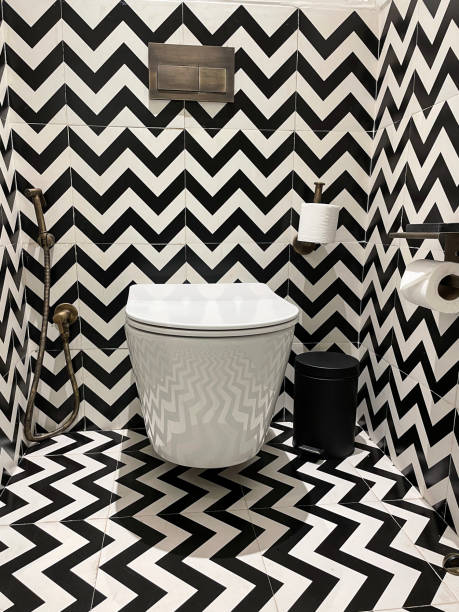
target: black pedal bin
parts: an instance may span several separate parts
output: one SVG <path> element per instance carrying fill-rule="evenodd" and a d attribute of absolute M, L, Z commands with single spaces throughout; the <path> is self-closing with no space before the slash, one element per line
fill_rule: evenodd
<path fill-rule="evenodd" d="M 324 352 L 310 352 L 297 356 L 295 363 L 294 413 L 293 422 L 293 445 L 317 455 L 323 455 L 333 458 L 344 458 L 354 453 L 359 361 L 351 356 L 342 353 Z"/>

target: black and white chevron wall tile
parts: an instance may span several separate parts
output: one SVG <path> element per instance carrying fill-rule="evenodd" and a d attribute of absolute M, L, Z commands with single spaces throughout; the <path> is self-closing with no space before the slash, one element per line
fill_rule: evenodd
<path fill-rule="evenodd" d="M 299 307 L 300 317 L 295 336 L 295 341 L 305 344 L 359 342 L 360 312 L 362 292 L 362 276 L 365 250 L 364 243 L 334 243 L 322 246 L 307 257 L 298 254 L 291 248 L 290 254 L 289 299 Z"/>
<path fill-rule="evenodd" d="M 409 118 L 400 122 L 375 131 L 373 144 L 371 169 L 371 182 L 369 192 L 366 222 L 366 240 L 370 243 L 391 244 L 392 242 L 388 235 L 391 232 L 397 231 L 401 228 L 403 208 L 407 198 L 405 180 L 406 176 L 407 150 L 409 137 L 410 123 Z"/>
<path fill-rule="evenodd" d="M 360 371 L 358 393 L 357 421 L 368 433 L 371 439 L 384 451 L 386 450 L 386 442 L 388 409 L 392 391 L 390 386 L 391 366 L 375 353 L 362 346 L 360 348 Z"/>
<path fill-rule="evenodd" d="M 4 375 L 0 376 L 0 492 L 7 482 L 17 463 L 20 455 L 22 439 L 22 434 L 21 425 L 18 413 L 18 390 L 15 367 L 11 367 L 9 371 Z"/>
<path fill-rule="evenodd" d="M 57 428 L 70 414 L 74 406 L 74 399 L 71 385 L 68 375 L 65 358 L 63 351 L 50 350 L 45 352 L 41 376 L 35 403 L 35 424 L 38 432 L 47 432 Z M 72 363 L 76 378 L 81 402 L 78 417 L 72 427 L 78 429 L 84 428 L 84 404 L 85 397 L 83 384 L 82 365 L 83 356 L 80 350 L 71 350 Z M 30 365 L 31 371 L 34 372 L 36 361 L 36 351 L 31 353 Z"/>
<path fill-rule="evenodd" d="M 416 76 L 416 67 L 415 56 L 418 31 L 418 21 L 419 7 L 424 0 L 393 0 L 385 5 L 380 14 L 380 31 L 375 124 L 375 128 L 379 129 L 399 122 L 409 115 L 415 106 L 414 91 L 414 84 Z"/>
<path fill-rule="evenodd" d="M 386 439 L 388 452 L 395 465 L 407 476 L 411 482 L 416 483 L 420 491 L 429 503 L 443 511 L 446 497 L 449 473 L 455 412 L 455 406 L 434 393 L 414 379 L 401 373 L 397 368 L 393 368 L 391 382 Z"/>
<path fill-rule="evenodd" d="M 34 208 L 24 194 L 25 188 L 40 186 L 46 201 L 45 218 L 48 231 L 53 234 L 58 243 L 74 243 L 75 239 L 74 233 L 70 170 L 70 160 L 68 130 L 66 126 L 49 123 L 41 126 L 40 131 L 36 131 L 36 125 L 30 125 L 23 122 L 12 124 L 12 128 L 17 187 L 15 207 L 20 211 L 22 242 L 36 244 L 38 232 Z"/>
<path fill-rule="evenodd" d="M 84 406 L 85 429 L 118 429 L 144 427 L 136 385 L 129 356 L 128 349 L 89 349 L 84 351 L 83 360 Z"/>
<path fill-rule="evenodd" d="M 324 4 L 320 7 L 300 8 L 299 13 L 298 48 L 297 96 L 296 105 L 296 130 L 302 130 L 351 132 L 356 130 L 373 131 L 378 54 L 378 11 L 358 11 L 341 7 L 337 10 Z"/>
<path fill-rule="evenodd" d="M 198 242 L 209 243 L 220 243 L 224 242 L 239 243 L 256 242 L 260 243 L 289 242 L 290 236 L 294 135 L 292 131 L 263 132 L 252 130 L 205 130 L 201 128 L 190 128 L 185 133 L 186 200 L 187 245 Z"/>
<path fill-rule="evenodd" d="M 298 11 L 292 6 L 285 5 L 249 3 L 245 4 L 220 2 L 210 5 L 206 2 L 195 1 L 183 3 L 184 44 L 195 44 L 235 47 L 235 91 L 234 102 L 225 104 L 185 102 L 185 127 L 201 126 L 205 128 L 258 129 L 263 130 L 294 129 L 296 80 Z"/>
<path fill-rule="evenodd" d="M 211 282 L 260 282 L 266 284 L 281 297 L 286 297 L 288 292 L 289 272 L 289 246 L 282 243 L 265 244 L 249 243 L 235 244 L 225 242 L 221 244 L 207 244 L 199 243 L 187 245 L 187 281 L 194 283 Z"/>
<path fill-rule="evenodd" d="M 92 0 L 64 0 L 62 4 L 66 94 L 68 109 L 68 121 L 71 125 L 171 127 L 184 128 L 184 104 L 180 101 L 149 100 L 148 87 L 148 42 L 183 44 L 182 2 L 164 0 L 147 2 L 137 1 L 121 2 L 109 0 L 98 0 L 96 11 Z"/>
<path fill-rule="evenodd" d="M 411 376 L 453 405 L 455 405 L 459 371 L 459 364 L 457 358 L 459 346 L 458 332 L 459 328 L 459 318 L 420 307 L 407 301 L 398 291 L 395 296 L 395 315 L 393 319 L 393 332 L 392 343 L 386 358 L 400 370 Z M 397 287 L 408 263 L 420 259 L 435 259 L 440 261 L 444 259 L 443 251 L 430 251 L 427 244 L 418 249 L 412 249 L 404 245 L 400 246 L 397 279 Z"/>
<path fill-rule="evenodd" d="M 396 294 L 398 289 L 397 282 L 397 267 L 399 254 L 397 246 L 372 243 L 367 243 L 362 285 L 361 322 L 359 340 L 361 344 L 380 356 L 384 356 L 391 350 L 393 333 L 393 322 Z"/>
<path fill-rule="evenodd" d="M 61 5 L 60 1 L 50 0 L 31 3 L 26 0 L 4 0 L 3 7 L 8 74 L 9 100 L 11 111 L 11 121 L 34 124 L 32 129 L 38 132 L 47 124 L 66 124 L 66 109 L 65 83 L 63 58 Z"/>
<path fill-rule="evenodd" d="M 414 86 L 415 100 L 417 108 L 426 109 L 443 100 L 447 100 L 459 94 L 459 8 L 456 2 L 441 0 L 434 2 L 426 0 L 418 3 L 418 22 L 416 56 L 413 60 L 416 72 Z"/>
<path fill-rule="evenodd" d="M 70 303 L 78 307 L 78 297 L 76 251 L 75 246 L 71 244 L 58 243 L 51 249 L 51 275 L 50 308 L 47 335 L 46 349 L 56 351 L 61 349 L 61 339 L 57 327 L 53 324 L 52 317 L 56 306 L 60 303 Z M 25 272 L 26 300 L 26 318 L 29 330 L 29 352 L 38 349 L 41 327 L 43 307 L 44 283 L 44 272 L 43 251 L 38 244 L 25 243 L 23 253 L 23 257 Z M 78 322 L 70 327 L 70 336 L 71 348 L 80 349 L 81 343 L 80 326 Z"/>
<path fill-rule="evenodd" d="M 21 247 L 19 243 L 19 215 L 15 205 L 15 180 L 11 129 L 9 121 L 9 106 L 5 43 L 5 28 L 2 14 L 0 20 L 0 493 L 14 470 L 21 454 L 22 430 L 19 414 L 19 393 L 17 367 L 26 349 L 26 327 L 24 315 L 25 306 Z"/>
<path fill-rule="evenodd" d="M 448 488 L 447 491 L 445 517 L 449 524 L 455 529 L 456 533 L 459 533 L 459 422 L 458 415 L 459 409 L 457 404 L 456 407 L 454 427 L 452 438 L 451 451 L 451 460 L 449 468 Z"/>
<path fill-rule="evenodd" d="M 102 244 L 129 243 L 181 243 L 185 243 L 185 194 L 184 135 L 183 130 L 165 129 L 138 129 L 118 127 L 96 128 L 85 126 L 71 126 L 69 134 L 71 157 L 73 200 L 75 215 L 76 239 L 78 243 L 92 242 Z"/>
<path fill-rule="evenodd" d="M 457 119 L 459 111 L 459 94 L 445 102 L 441 102 L 430 108 L 414 114 L 411 120 L 407 160 L 406 184 L 408 195 L 404 204 L 404 222 L 413 223 L 440 222 L 450 223 L 457 222 L 459 215 L 458 190 L 459 178 L 459 150 L 457 144 L 459 137 L 459 127 Z"/>
<path fill-rule="evenodd" d="M 406 266 L 415 259 L 444 259 L 443 249 L 437 241 L 412 242 L 392 241 L 388 235 L 409 223 L 457 222 L 458 178 L 455 174 L 458 163 L 456 145 L 458 130 L 456 107 L 459 99 L 453 73 L 457 62 L 457 35 L 458 8 L 455 2 L 431 2 L 427 0 L 394 0 L 381 12 L 378 93 L 367 231 L 368 250 L 363 280 L 362 323 L 360 338 L 363 353 L 373 358 L 372 370 L 379 364 L 384 373 L 381 399 L 373 390 L 371 403 L 362 397 L 377 387 L 378 376 L 372 374 L 361 389 L 363 418 L 361 422 L 387 450 L 396 464 L 442 513 L 448 500 L 446 515 L 451 524 L 459 524 L 454 488 L 458 489 L 454 466 L 456 451 L 453 441 L 453 424 L 457 403 L 458 373 L 457 357 L 458 337 L 456 318 L 415 306 L 402 298 L 397 289 Z"/>

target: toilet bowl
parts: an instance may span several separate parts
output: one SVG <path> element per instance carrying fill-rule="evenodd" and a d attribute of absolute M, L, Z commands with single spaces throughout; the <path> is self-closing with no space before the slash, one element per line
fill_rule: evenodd
<path fill-rule="evenodd" d="M 130 289 L 126 312 L 126 336 L 146 428 L 154 450 L 163 459 L 186 466 L 204 468 L 219 468 L 240 463 L 255 456 L 263 443 L 273 415 L 292 344 L 295 324 L 298 318 L 298 309 L 262 284 L 253 283 L 237 284 L 134 285 Z"/>

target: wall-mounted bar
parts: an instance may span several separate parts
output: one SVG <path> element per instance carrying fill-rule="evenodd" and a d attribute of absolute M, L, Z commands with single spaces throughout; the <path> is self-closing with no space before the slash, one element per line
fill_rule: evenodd
<path fill-rule="evenodd" d="M 388 234 L 390 238 L 401 238 L 409 240 L 417 240 L 434 239 L 439 240 L 442 247 L 445 253 L 445 261 L 459 263 L 459 224 L 413 224 L 407 226 L 406 231 L 393 233 Z M 442 284 L 453 289 L 459 289 L 459 278 L 455 276 L 451 276 L 443 279 Z M 427 231 L 435 228 L 436 231 Z"/>

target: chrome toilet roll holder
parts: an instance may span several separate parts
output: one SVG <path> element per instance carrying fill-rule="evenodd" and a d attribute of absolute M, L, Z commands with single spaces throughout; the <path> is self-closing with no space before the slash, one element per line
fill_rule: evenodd
<path fill-rule="evenodd" d="M 424 224 L 408 224 L 404 232 L 389 233 L 389 237 L 393 239 L 398 238 L 403 238 L 409 240 L 417 240 L 434 239 L 439 240 L 445 254 L 445 262 L 452 262 L 459 263 L 459 223 L 428 223 Z M 451 275 L 442 280 L 442 286 L 449 288 L 455 293 L 459 293 L 459 276 Z"/>

